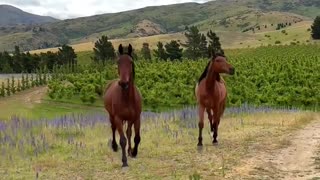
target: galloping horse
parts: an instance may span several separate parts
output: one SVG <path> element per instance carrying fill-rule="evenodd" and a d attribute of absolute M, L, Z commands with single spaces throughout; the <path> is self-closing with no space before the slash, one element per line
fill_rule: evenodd
<path fill-rule="evenodd" d="M 118 50 L 120 54 L 117 61 L 118 67 L 118 75 L 120 76 L 120 80 L 116 80 L 110 83 L 106 89 L 104 97 L 104 105 L 106 110 L 108 111 L 111 124 L 112 134 L 113 134 L 112 147 L 113 151 L 117 152 L 118 148 L 117 143 L 115 139 L 115 131 L 117 130 L 120 136 L 120 143 L 122 150 L 122 167 L 128 166 L 126 154 L 126 146 L 127 140 L 124 134 L 123 125 L 126 121 L 128 123 L 128 127 L 126 133 L 128 140 L 128 155 L 136 158 L 138 151 L 138 146 L 140 142 L 140 117 L 142 109 L 142 98 L 140 93 L 134 83 L 134 64 L 132 56 L 132 47 L 129 43 L 128 50 L 128 54 L 124 54 L 122 44 L 120 44 Z M 134 141 L 135 145 L 132 151 L 131 144 L 132 125 L 134 125 L 134 129 L 135 133 Z"/>
<path fill-rule="evenodd" d="M 202 130 L 204 126 L 204 114 L 205 110 L 206 110 L 210 124 L 211 130 L 213 133 L 213 143 L 217 143 L 218 128 L 220 121 L 220 117 L 223 115 L 225 108 L 227 92 L 224 82 L 221 81 L 220 73 L 225 73 L 233 75 L 235 71 L 234 67 L 232 65 L 228 64 L 225 56 L 221 54 L 215 54 L 209 62 L 206 67 L 204 71 L 200 77 L 197 84 L 196 83 L 195 91 L 197 102 L 199 106 L 198 108 L 199 122 L 198 124 L 199 128 L 198 146 L 202 146 Z"/>

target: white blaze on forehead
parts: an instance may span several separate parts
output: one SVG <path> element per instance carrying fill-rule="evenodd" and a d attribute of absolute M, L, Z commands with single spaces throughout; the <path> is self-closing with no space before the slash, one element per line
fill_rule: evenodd
<path fill-rule="evenodd" d="M 127 0 L 107 0 L 103 1 L 99 0 L 87 0 L 83 1 L 75 0 L 0 0 L 0 4 L 7 4 L 15 6 L 25 11 L 36 14 L 43 15 L 47 15 L 52 16 L 56 18 L 62 19 L 79 17 L 105 13 L 112 13 L 136 9 L 148 6 L 153 6 L 173 4 L 180 3 L 189 2 L 193 2 L 202 3 L 210 0 L 147 0 L 141 0 L 137 1 Z"/>

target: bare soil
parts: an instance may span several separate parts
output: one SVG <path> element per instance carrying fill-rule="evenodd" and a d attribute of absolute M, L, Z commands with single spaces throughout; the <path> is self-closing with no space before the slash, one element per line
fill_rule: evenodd
<path fill-rule="evenodd" d="M 285 148 L 269 151 L 269 150 L 256 152 L 252 157 L 248 159 L 244 159 L 240 167 L 235 168 L 234 171 L 237 176 L 233 176 L 232 180 L 233 179 L 283 179 L 287 180 L 304 179 L 320 179 L 320 170 L 315 162 L 315 158 L 319 156 L 320 134 L 320 119 L 318 115 L 315 120 L 304 128 L 289 135 L 285 138 L 289 141 L 289 145 Z"/>

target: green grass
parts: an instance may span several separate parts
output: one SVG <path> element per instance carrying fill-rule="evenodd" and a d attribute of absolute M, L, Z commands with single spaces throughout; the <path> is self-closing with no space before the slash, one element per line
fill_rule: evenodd
<path fill-rule="evenodd" d="M 32 93 L 40 89 L 41 88 L 31 88 L 33 89 L 26 90 L 9 97 L 0 98 L 0 120 L 6 120 L 10 119 L 10 117 L 14 115 L 22 117 L 35 119 L 44 118 L 52 118 L 66 114 L 75 113 L 95 111 L 101 111 L 101 107 L 100 110 L 93 106 L 88 106 L 82 103 L 76 103 L 72 104 L 63 102 L 55 101 L 47 101 L 43 93 L 35 94 Z"/>
<path fill-rule="evenodd" d="M 257 37 L 263 41 L 260 42 L 265 44 L 264 45 L 272 44 L 273 45 L 277 40 L 281 42 L 281 44 L 290 44 L 291 42 L 295 42 L 296 44 L 299 40 L 299 43 L 309 43 L 306 41 L 312 41 L 311 39 L 311 35 L 309 31 L 307 31 L 308 27 L 309 29 L 311 24 L 310 22 L 308 23 L 303 23 L 303 24 L 287 28 L 282 29 L 277 31 L 262 33 L 257 34 Z M 287 35 L 281 32 L 283 30 L 285 30 L 287 34 Z M 269 34 L 270 38 L 266 37 L 267 34 L 268 36 Z"/>
<path fill-rule="evenodd" d="M 2 52 L 9 49 L 14 47 L 14 45 L 18 45 L 22 40 L 31 39 L 32 37 L 32 33 L 30 32 L 21 32 L 22 33 L 5 34 L 7 35 L 0 36 L 0 51 Z"/>

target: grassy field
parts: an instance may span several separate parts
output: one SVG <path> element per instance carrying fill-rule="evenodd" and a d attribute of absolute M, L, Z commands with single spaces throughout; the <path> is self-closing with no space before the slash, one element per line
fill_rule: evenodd
<path fill-rule="evenodd" d="M 242 166 L 247 158 L 254 157 L 261 152 L 273 151 L 290 146 L 291 141 L 288 134 L 303 128 L 312 121 L 319 119 L 320 113 L 285 109 L 255 108 L 244 105 L 238 108 L 228 108 L 219 126 L 218 146 L 212 146 L 207 118 L 205 121 L 204 138 L 204 148 L 197 148 L 198 128 L 198 121 L 197 110 L 193 107 L 178 110 L 173 109 L 161 113 L 143 112 L 141 134 L 142 138 L 137 159 L 128 158 L 129 168 L 121 169 L 121 153 L 112 151 L 110 146 L 111 142 L 111 130 L 107 115 L 102 107 L 80 105 L 80 103 L 73 104 L 55 101 L 49 101 L 46 95 L 47 87 L 37 87 L 17 94 L 13 96 L 0 99 L 0 169 L 1 179 L 129 179 L 188 179 L 190 175 L 195 177 L 199 176 L 203 179 L 236 179 L 243 176 L 242 172 L 234 171 Z M 273 172 L 258 171 L 254 173 L 269 174 Z"/>
<path fill-rule="evenodd" d="M 226 177 L 237 177 L 237 174 L 233 174 L 232 169 L 240 165 L 240 160 L 254 154 L 261 150 L 270 150 L 288 146 L 289 142 L 285 135 L 289 132 L 301 128 L 310 121 L 314 120 L 317 114 L 310 112 L 301 112 L 294 110 L 283 110 L 279 111 L 263 108 L 252 108 L 245 106 L 235 109 L 228 109 L 221 122 L 218 139 L 219 146 L 212 146 L 207 119 L 205 124 L 204 137 L 204 146 L 201 150 L 196 147 L 198 134 L 197 121 L 197 114 L 195 108 L 159 113 L 144 112 L 142 117 L 141 142 L 137 159 L 128 158 L 129 169 L 121 169 L 121 152 L 113 152 L 110 147 L 111 137 L 111 131 L 106 114 L 102 109 L 94 109 L 90 112 L 85 106 L 81 108 L 72 105 L 58 104 L 53 104 L 46 102 L 37 102 L 39 96 L 44 93 L 39 94 L 28 103 L 22 102 L 34 92 L 46 89 L 38 89 L 5 99 L 1 99 L 0 107 L 4 107 L 3 102 L 16 106 L 9 106 L 9 110 L 17 109 L 15 113 L 11 111 L 6 113 L 17 114 L 21 116 L 11 118 L 6 121 L 0 122 L 0 145 L 1 153 L 0 168 L 1 178 L 8 179 L 34 178 L 47 179 L 66 179 L 70 178 L 85 179 L 187 179 L 189 175 L 200 176 L 204 179 L 222 179 Z"/>
<path fill-rule="evenodd" d="M 81 106 L 64 103 L 55 102 L 47 101 L 45 97 L 46 97 L 47 88 L 43 86 L 44 87 L 38 87 L 29 89 L 18 93 L 13 96 L 2 98 L 0 98 L 0 120 L 8 121 L 11 117 L 16 115 L 21 117 L 37 119 L 44 118 L 53 118 L 57 116 L 77 112 L 90 112 L 91 110 L 95 110 L 95 106 Z"/>

